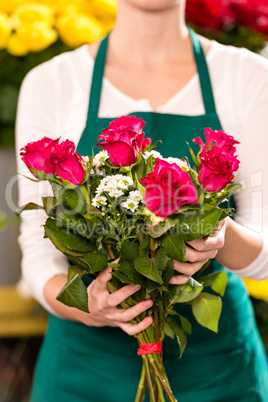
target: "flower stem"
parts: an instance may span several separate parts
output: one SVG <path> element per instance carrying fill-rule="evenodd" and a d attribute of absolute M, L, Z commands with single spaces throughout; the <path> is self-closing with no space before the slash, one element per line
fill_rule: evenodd
<path fill-rule="evenodd" d="M 146 389 L 147 384 L 146 379 L 146 373 L 145 366 L 143 363 L 142 368 L 142 369 L 140 381 L 138 387 L 137 393 L 136 395 L 135 402 L 143 402 L 144 400 Z"/>
<path fill-rule="evenodd" d="M 150 398 L 150 402 L 158 402 L 155 396 L 153 381 L 150 368 L 149 362 L 147 356 L 149 355 L 144 355 L 142 356 L 143 362 L 143 364 L 145 368 L 146 376 Z"/>

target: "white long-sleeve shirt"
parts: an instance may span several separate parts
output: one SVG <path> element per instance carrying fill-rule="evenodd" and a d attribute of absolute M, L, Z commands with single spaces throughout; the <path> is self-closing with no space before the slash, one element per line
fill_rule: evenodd
<path fill-rule="evenodd" d="M 240 275 L 261 280 L 268 276 L 268 91 L 268 61 L 246 50 L 223 46 L 213 41 L 207 57 L 217 111 L 224 131 L 242 143 L 238 147 L 238 155 L 241 162 L 239 172 L 239 181 L 243 181 L 244 190 L 239 192 L 235 196 L 237 207 L 236 221 L 262 234 L 263 238 L 263 248 L 256 260 L 247 267 L 235 272 Z M 19 99 L 16 129 L 18 164 L 18 172 L 25 174 L 28 170 L 19 158 L 19 150 L 29 142 L 39 140 L 44 136 L 71 140 L 77 145 L 85 126 L 94 62 L 86 45 L 75 50 L 58 56 L 32 70 L 25 79 L 22 86 Z M 43 227 L 46 217 L 44 211 L 30 211 L 24 214 L 19 241 L 23 253 L 22 272 L 32 294 L 47 310 L 52 311 L 44 297 L 43 290 L 47 281 L 57 274 L 67 274 L 68 263 L 64 256 L 51 244 L 50 239 L 43 239 Z M 104 78 L 99 113 L 99 117 L 117 117 L 139 111 L 152 111 L 149 101 L 145 99 L 135 100 L 118 90 L 108 79 Z M 192 115 L 205 114 L 198 77 L 196 73 L 183 89 L 156 111 L 160 113 Z M 31 201 L 41 204 L 41 196 L 52 193 L 47 182 L 42 182 L 37 184 L 20 176 L 18 181 L 19 185 L 19 206 Z"/>

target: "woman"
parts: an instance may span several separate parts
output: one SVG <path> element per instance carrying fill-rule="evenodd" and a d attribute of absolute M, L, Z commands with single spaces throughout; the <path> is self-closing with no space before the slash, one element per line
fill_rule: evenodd
<path fill-rule="evenodd" d="M 146 120 L 146 135 L 154 140 L 160 138 L 164 141 L 158 150 L 165 156 L 182 156 L 188 153 L 185 143 L 203 132 L 203 128 L 222 129 L 242 142 L 238 153 L 241 163 L 240 178 L 247 180 L 247 188 L 236 196 L 238 219 L 244 226 L 226 218 L 223 225 L 211 238 L 196 240 L 187 246 L 186 257 L 187 263 L 175 262 L 175 269 L 183 275 L 171 278 L 171 283 L 185 283 L 208 259 L 216 257 L 210 268 L 211 272 L 222 264 L 228 268 L 229 284 L 223 303 L 223 309 L 218 336 L 195 324 L 184 357 L 179 361 L 177 348 L 170 340 L 165 340 L 164 351 L 165 364 L 174 394 L 182 402 L 191 402 L 196 397 L 200 402 L 241 401 L 267 401 L 268 389 L 267 363 L 255 323 L 251 305 L 240 279 L 230 271 L 262 280 L 267 274 L 267 241 L 263 233 L 259 234 L 244 227 L 261 222 L 268 225 L 267 211 L 251 198 L 251 186 L 263 192 L 263 201 L 267 206 L 268 192 L 260 186 L 258 172 L 264 172 L 267 164 L 265 151 L 266 113 L 268 106 L 268 62 L 246 51 L 228 48 L 189 32 L 184 21 L 185 0 L 119 0 L 117 22 L 107 41 L 83 47 L 57 57 L 33 70 L 23 82 L 19 103 L 17 125 L 17 149 L 44 136 L 73 140 L 80 154 L 90 154 L 97 137 L 110 121 L 122 115 L 133 114 Z M 111 275 L 108 267 L 88 288 L 90 315 L 56 302 L 56 295 L 66 282 L 67 261 L 43 236 L 42 224 L 46 218 L 42 215 L 25 216 L 22 224 L 20 242 L 23 252 L 23 272 L 35 298 L 52 313 L 37 367 L 31 402 L 62 401 L 133 401 L 142 364 L 136 354 L 136 340 L 132 336 L 151 325 L 151 318 L 147 318 L 135 325 L 129 324 L 130 320 L 151 306 L 151 301 L 142 302 L 126 311 L 119 310 L 116 306 L 139 288 L 129 285 L 110 295 L 106 287 Z M 27 181 L 20 180 L 20 205 L 46 193 L 46 189 Z M 254 161 L 254 168 L 250 167 L 249 160 Z M 25 168 L 19 163 L 19 171 Z M 184 314 L 190 314 L 185 306 Z"/>

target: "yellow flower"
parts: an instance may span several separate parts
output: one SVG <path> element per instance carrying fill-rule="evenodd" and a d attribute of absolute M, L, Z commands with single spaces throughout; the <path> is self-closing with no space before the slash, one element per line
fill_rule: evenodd
<path fill-rule="evenodd" d="M 6 48 L 5 47 L 7 42 L 10 36 L 12 28 L 12 26 L 10 18 L 5 14 L 1 12 L 0 13 L 0 49 Z"/>
<path fill-rule="evenodd" d="M 23 0 L 0 0 L 0 10 L 8 13 L 13 11 L 17 8 L 19 4 L 21 4 Z"/>
<path fill-rule="evenodd" d="M 260 299 L 265 301 L 268 302 L 268 280 L 260 281 L 252 280 L 254 279 L 243 278 L 243 280 L 247 288 L 250 295 L 251 296 L 257 299 Z"/>
<path fill-rule="evenodd" d="M 58 30 L 61 40 L 67 44 L 72 47 L 80 46 L 80 45 L 93 42 L 101 38 L 104 34 L 103 29 L 100 23 L 93 17 L 81 14 L 75 13 L 68 13 L 61 16 L 57 19 L 56 26 Z"/>
<path fill-rule="evenodd" d="M 95 14 L 98 18 L 106 20 L 109 19 L 115 19 L 117 8 L 117 0 L 91 0 L 93 8 Z"/>
<path fill-rule="evenodd" d="M 14 20 L 14 24 L 16 28 L 22 26 L 27 27 L 38 22 L 42 22 L 48 26 L 52 26 L 54 22 L 54 14 L 53 10 L 49 7 L 39 4 L 26 4 L 19 6 L 13 14 L 12 17 Z"/>
<path fill-rule="evenodd" d="M 24 29 L 22 28 L 12 35 L 8 43 L 7 50 L 9 53 L 15 56 L 22 56 L 26 54 L 31 51 L 36 52 L 40 51 L 46 48 L 56 41 L 58 37 L 57 31 L 49 27 L 45 24 L 40 22 L 36 22 L 35 24 L 31 24 L 30 29 Z"/>

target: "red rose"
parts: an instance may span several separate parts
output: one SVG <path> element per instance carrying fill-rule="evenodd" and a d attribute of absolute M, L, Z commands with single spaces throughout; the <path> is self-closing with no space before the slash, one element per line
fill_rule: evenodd
<path fill-rule="evenodd" d="M 199 156 L 201 162 L 199 168 L 199 173 L 198 178 L 203 187 L 207 191 L 220 191 L 233 181 L 234 177 L 233 173 L 238 169 L 240 163 L 236 156 L 234 155 L 236 151 L 235 145 L 239 143 L 231 136 L 221 131 L 214 131 L 206 127 L 205 132 L 206 141 L 205 145 L 199 136 L 192 141 L 196 143 L 201 147 L 201 152 Z"/>
<path fill-rule="evenodd" d="M 223 5 L 221 1 L 207 0 L 187 0 L 186 7 L 186 14 L 188 21 L 194 25 L 205 28 L 215 30 L 222 30 L 223 26 L 227 24 L 231 18 L 229 8 L 228 6 Z"/>
<path fill-rule="evenodd" d="M 24 162 L 34 176 L 41 179 L 44 179 L 44 174 L 57 175 L 62 179 L 68 181 L 76 186 L 83 182 L 85 175 L 84 162 L 82 157 L 75 152 L 75 144 L 67 140 L 59 144 L 59 139 L 53 140 L 44 136 L 44 138 L 38 141 L 29 143 L 23 148 L 21 150 L 20 154 Z"/>
<path fill-rule="evenodd" d="M 192 141 L 200 145 L 202 152 L 204 148 L 210 147 L 213 142 L 215 142 L 215 145 L 222 150 L 228 153 L 230 153 L 234 154 L 236 151 L 235 145 L 240 143 L 239 142 L 235 140 L 232 136 L 225 133 L 221 130 L 217 131 L 213 131 L 213 130 L 209 128 L 205 128 L 205 132 L 206 141 L 205 145 L 200 137 L 197 137 Z"/>
<path fill-rule="evenodd" d="M 52 153 L 58 145 L 59 139 L 53 140 L 49 138 L 45 137 L 40 140 L 35 142 L 31 142 L 21 149 L 20 154 L 21 158 L 26 165 L 34 176 L 38 178 L 42 176 L 42 173 L 54 175 L 55 174 L 55 170 L 53 162 L 51 160 L 51 155 Z M 37 173 L 40 172 L 40 174 Z"/>
<path fill-rule="evenodd" d="M 62 179 L 71 183 L 77 186 L 83 182 L 85 175 L 85 168 L 83 159 L 80 155 L 75 152 L 75 144 L 68 140 L 66 140 L 59 144 L 52 154 L 51 159 L 55 167 L 55 171 L 58 176 Z"/>
<path fill-rule="evenodd" d="M 136 162 L 138 158 L 140 150 L 144 150 L 151 143 L 151 139 L 144 139 L 144 133 L 141 131 L 145 123 L 142 119 L 139 119 L 134 116 L 124 116 L 111 122 L 108 129 L 104 129 L 102 133 L 98 138 L 100 140 L 104 140 L 104 142 L 100 142 L 96 145 L 103 148 L 108 152 L 111 161 L 114 166 L 127 166 Z"/>
<path fill-rule="evenodd" d="M 185 172 L 175 163 L 171 164 L 158 158 L 157 157 L 153 173 L 147 174 L 149 175 L 141 180 L 145 188 L 145 203 L 148 209 L 158 216 L 166 217 L 178 211 L 181 206 L 187 203 L 197 203 L 198 201 L 196 195 L 196 189 L 191 180 L 189 175 Z"/>
<path fill-rule="evenodd" d="M 201 163 L 199 167 L 199 173 L 198 177 L 199 181 L 203 186 L 206 191 L 220 191 L 233 181 L 234 177 L 233 173 L 238 169 L 240 163 L 236 156 L 231 153 L 226 152 L 214 146 L 210 150 L 206 149 L 203 150 L 200 155 Z"/>
<path fill-rule="evenodd" d="M 237 25 L 247 26 L 251 27 L 257 31 L 261 33 L 268 34 L 268 7 L 267 0 L 230 0 L 230 7 L 234 15 L 235 21 Z"/>

